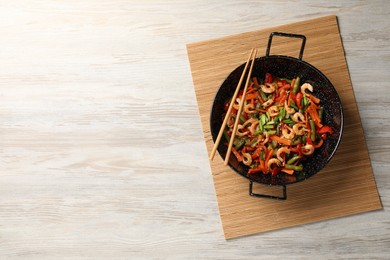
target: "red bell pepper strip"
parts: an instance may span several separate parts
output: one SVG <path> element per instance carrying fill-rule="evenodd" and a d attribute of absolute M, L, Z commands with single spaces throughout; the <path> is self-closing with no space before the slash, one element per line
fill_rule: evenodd
<path fill-rule="evenodd" d="M 281 91 L 281 95 L 279 97 L 275 98 L 275 102 L 278 102 L 279 104 L 283 104 L 286 99 L 287 99 L 287 95 L 285 91 Z"/>
<path fill-rule="evenodd" d="M 264 160 L 260 160 L 260 165 L 258 167 L 250 169 L 248 171 L 249 174 L 260 172 L 261 172 L 265 173 L 264 164 Z"/>
<path fill-rule="evenodd" d="M 327 133 L 331 134 L 333 133 L 333 129 L 331 127 L 327 126 L 325 126 L 321 127 L 317 132 L 320 134 L 324 134 Z"/>
<path fill-rule="evenodd" d="M 321 123 L 321 121 L 318 115 L 318 113 L 315 107 L 314 103 L 310 103 L 312 104 L 307 108 L 307 112 L 308 112 L 315 123 L 319 128 L 322 128 L 323 126 Z"/>
<path fill-rule="evenodd" d="M 300 92 L 296 94 L 296 98 L 295 102 L 296 100 L 296 105 L 299 106 L 297 107 L 301 109 L 302 108 L 301 103 L 303 96 L 301 92 Z"/>
<path fill-rule="evenodd" d="M 272 83 L 273 81 L 273 77 L 270 73 L 266 73 L 265 76 L 265 81 L 263 82 L 268 83 Z"/>
<path fill-rule="evenodd" d="M 309 99 L 313 102 L 317 104 L 319 104 L 321 100 L 313 95 L 309 95 Z"/>
<path fill-rule="evenodd" d="M 277 167 L 273 168 L 275 169 L 272 169 L 272 176 L 274 176 L 280 173 L 281 172 L 281 168 Z"/>
<path fill-rule="evenodd" d="M 295 103 L 296 101 L 296 95 L 294 93 L 290 92 L 289 95 L 288 101 L 287 102 L 287 106 L 290 106 L 291 105 L 291 101 L 292 99 Z"/>
<path fill-rule="evenodd" d="M 301 148 L 302 148 L 302 144 L 298 144 L 295 148 L 291 147 L 289 148 L 291 152 L 298 154 L 298 156 L 302 156 L 303 154 Z"/>
<path fill-rule="evenodd" d="M 273 149 L 269 149 L 265 159 L 265 162 L 264 166 L 265 172 L 268 172 L 268 162 L 271 157 L 272 157 L 273 153 Z"/>
<path fill-rule="evenodd" d="M 313 145 L 313 142 L 310 137 L 310 133 L 309 133 L 307 137 L 306 138 L 306 143 L 312 145 Z M 308 131 L 310 132 L 310 130 Z"/>
<path fill-rule="evenodd" d="M 248 174 L 258 173 L 259 172 L 263 172 L 263 169 L 260 167 L 255 167 L 257 168 L 252 168 L 248 170 Z"/>
<path fill-rule="evenodd" d="M 232 146 L 232 151 L 236 158 L 237 158 L 238 162 L 242 162 L 243 160 L 243 156 L 233 147 Z"/>
<path fill-rule="evenodd" d="M 261 149 L 263 148 L 260 147 L 258 148 L 257 148 L 255 152 L 252 154 L 252 158 L 253 160 L 259 158 L 260 157 Z"/>

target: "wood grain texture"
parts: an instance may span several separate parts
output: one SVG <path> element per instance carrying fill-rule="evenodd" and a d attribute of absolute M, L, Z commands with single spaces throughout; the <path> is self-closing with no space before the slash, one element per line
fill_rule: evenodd
<path fill-rule="evenodd" d="M 389 245 L 390 167 L 390 115 L 382 112 L 389 109 L 390 26 L 388 1 L 343 0 L 339 1 L 235 1 L 87 0 L 83 1 L 18 0 L 0 2 L 0 259 L 252 259 L 311 259 L 314 254 L 321 259 L 385 259 L 390 255 Z M 376 181 L 384 210 L 256 235 L 225 242 L 221 224 L 186 51 L 186 44 L 300 21 L 326 15 L 337 15 L 351 78 Z"/>
<path fill-rule="evenodd" d="M 306 36 L 307 40 L 304 53 L 304 60 L 316 66 L 329 78 L 339 94 L 341 101 L 344 106 L 344 128 L 343 137 L 335 157 L 327 167 L 314 177 L 302 183 L 287 186 L 288 194 L 287 201 L 266 201 L 248 196 L 248 180 L 244 179 L 223 164 L 221 156 L 209 163 L 212 169 L 221 218 L 226 238 L 231 238 L 329 219 L 383 208 L 379 198 L 364 137 L 340 38 L 336 15 L 319 18 L 258 31 L 250 32 L 198 43 L 189 44 L 187 48 L 195 86 L 206 144 L 210 154 L 213 144 L 210 129 L 210 110 L 215 94 L 223 80 L 215 75 L 223 74 L 225 78 L 233 69 L 227 70 L 233 66 L 237 67 L 246 60 L 238 56 L 257 46 L 259 42 L 266 43 L 268 38 L 271 31 L 277 31 L 289 33 L 300 33 Z M 292 56 L 299 50 L 301 41 L 274 37 L 272 44 L 271 53 L 282 54 Z M 266 194 L 281 193 L 281 188 L 275 187 L 271 188 L 262 186 L 255 193 Z M 225 50 L 229 50 L 229 54 L 223 55 L 223 64 L 215 63 Z M 262 55 L 263 57 L 266 44 L 260 46 Z"/>

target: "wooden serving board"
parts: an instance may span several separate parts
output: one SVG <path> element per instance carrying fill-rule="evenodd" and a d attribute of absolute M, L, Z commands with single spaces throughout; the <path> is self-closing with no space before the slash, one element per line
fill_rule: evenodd
<path fill-rule="evenodd" d="M 220 85 L 227 75 L 238 66 L 246 61 L 250 49 L 254 47 L 258 48 L 260 56 L 264 56 L 269 34 L 273 31 L 302 34 L 307 37 L 303 59 L 321 70 L 330 80 L 338 91 L 344 108 L 345 124 L 342 141 L 335 156 L 324 169 L 308 180 L 287 186 L 287 201 L 279 201 L 248 196 L 248 180 L 242 177 L 223 165 L 223 161 L 218 153 L 210 163 L 225 237 L 227 239 L 344 216 L 375 210 L 382 208 L 373 173 L 344 53 L 336 16 L 329 16 L 301 22 L 189 44 L 187 48 L 204 135 L 209 154 L 213 145 L 209 123 L 209 115 L 214 96 Z M 301 40 L 274 37 L 272 44 L 271 54 L 279 54 L 297 57 Z M 255 184 L 254 192 L 280 195 L 282 188 Z"/>

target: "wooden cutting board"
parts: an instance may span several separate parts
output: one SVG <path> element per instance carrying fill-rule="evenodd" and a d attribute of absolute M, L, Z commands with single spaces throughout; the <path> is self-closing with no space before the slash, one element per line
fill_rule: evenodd
<path fill-rule="evenodd" d="M 233 69 L 246 61 L 249 52 L 252 47 L 258 48 L 260 56 L 264 55 L 270 32 L 276 31 L 306 35 L 307 39 L 303 59 L 321 70 L 330 80 L 338 91 L 344 108 L 345 118 L 345 126 L 342 141 L 336 154 L 329 164 L 320 172 L 308 180 L 287 186 L 287 200 L 281 201 L 252 197 L 248 195 L 248 180 L 242 177 L 223 165 L 223 161 L 218 153 L 210 163 L 224 234 L 226 239 L 335 218 L 375 210 L 382 208 L 373 173 L 344 53 L 336 16 L 329 16 L 301 22 L 189 44 L 187 48 L 204 135 L 209 154 L 213 145 L 209 123 L 209 116 L 213 98 L 221 83 Z M 274 37 L 272 44 L 271 53 L 297 57 L 301 41 Z M 254 192 L 281 195 L 281 187 L 271 187 L 255 183 Z"/>

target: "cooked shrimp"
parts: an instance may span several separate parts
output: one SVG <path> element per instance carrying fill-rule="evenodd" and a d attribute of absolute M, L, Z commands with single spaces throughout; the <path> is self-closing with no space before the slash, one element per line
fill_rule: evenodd
<path fill-rule="evenodd" d="M 249 128 L 250 131 L 253 136 L 259 129 L 259 121 L 257 120 L 254 122 L 253 122 Z"/>
<path fill-rule="evenodd" d="M 279 114 L 279 110 L 277 106 L 272 106 L 268 108 L 268 112 L 271 117 L 276 116 Z"/>
<path fill-rule="evenodd" d="M 283 137 L 290 140 L 294 138 L 295 134 L 293 130 L 293 129 L 286 125 L 285 126 L 282 131 L 282 133 Z"/>
<path fill-rule="evenodd" d="M 275 164 L 279 167 L 281 166 L 281 161 L 279 159 L 275 158 L 271 158 L 268 162 L 267 166 L 268 166 L 269 169 L 271 169 L 271 167 L 274 163 Z"/>
<path fill-rule="evenodd" d="M 268 93 L 273 93 L 276 89 L 274 85 L 270 83 L 265 83 L 265 85 L 260 85 L 262 91 L 265 93 L 270 94 Z"/>
<path fill-rule="evenodd" d="M 252 162 L 252 158 L 250 154 L 248 153 L 242 153 L 243 157 L 243 162 L 246 166 L 250 166 Z"/>
<path fill-rule="evenodd" d="M 285 109 L 288 114 L 292 114 L 295 113 L 295 109 L 294 108 L 290 108 L 287 104 L 287 101 L 285 101 L 284 105 Z"/>
<path fill-rule="evenodd" d="M 307 91 L 305 90 L 310 90 L 308 91 L 313 92 L 313 87 L 312 85 L 308 83 L 304 83 L 301 87 L 301 93 L 304 94 L 309 94 L 305 92 Z"/>
<path fill-rule="evenodd" d="M 234 109 L 239 110 L 240 103 L 240 99 L 238 98 L 237 97 L 233 105 L 233 107 Z"/>
<path fill-rule="evenodd" d="M 322 119 L 318 114 L 326 111 L 320 99 L 314 96 L 317 90 L 315 81 L 311 81 L 302 85 L 298 76 L 291 87 L 290 80 L 272 76 L 267 72 L 263 82 L 259 84 L 257 78 L 253 77 L 253 84 L 248 91 L 251 95 L 243 98 L 243 91 L 239 92 L 239 95 L 232 99 L 227 99 L 224 105 L 224 112 L 228 111 L 229 103 L 233 103 L 235 109 L 231 110 L 230 118 L 227 123 L 228 128 L 224 130 L 224 138 L 228 141 L 236 137 L 235 147 L 232 151 L 242 166 L 248 167 L 248 175 L 254 173 L 270 174 L 275 175 L 301 173 L 304 168 L 302 161 L 316 153 L 316 149 L 326 145 L 325 141 L 330 130 L 321 127 Z M 236 122 L 239 128 L 234 128 Z"/>
<path fill-rule="evenodd" d="M 286 147 L 280 147 L 282 148 L 278 149 L 277 153 L 277 157 L 279 160 L 280 161 L 284 164 L 284 158 L 282 157 L 282 153 L 288 154 L 290 153 L 290 149 L 289 149 Z"/>
<path fill-rule="evenodd" d="M 292 119 L 294 119 L 292 120 L 298 123 L 305 123 L 306 121 L 305 117 L 302 113 L 298 112 L 297 112 L 293 115 Z"/>
<path fill-rule="evenodd" d="M 255 109 L 255 108 L 254 104 L 249 103 L 249 104 L 244 105 L 244 112 L 249 113 L 247 114 L 251 114 L 257 112 Z"/>
<path fill-rule="evenodd" d="M 272 99 L 270 99 L 268 100 L 261 105 L 265 108 L 266 108 L 274 103 L 274 100 Z"/>
<path fill-rule="evenodd" d="M 248 128 L 252 135 L 256 132 L 257 128 L 258 124 L 259 126 L 259 121 L 257 119 L 251 118 L 247 120 L 243 125 L 243 127 L 247 127 L 250 123 L 250 126 Z"/>
<path fill-rule="evenodd" d="M 260 143 L 264 145 L 265 144 L 269 141 L 269 136 L 268 132 L 265 131 L 265 139 Z"/>
<path fill-rule="evenodd" d="M 298 123 L 294 125 L 292 129 L 293 129 L 294 133 L 297 135 L 303 135 L 305 132 L 306 130 L 307 132 L 306 125 L 302 123 Z"/>
<path fill-rule="evenodd" d="M 302 149 L 302 153 L 305 155 L 309 155 L 313 154 L 314 150 L 314 146 L 310 144 L 307 144 L 300 149 Z"/>
<path fill-rule="evenodd" d="M 240 130 L 244 129 L 244 126 L 240 124 L 237 126 L 237 131 L 236 135 L 240 137 L 244 136 L 248 134 L 247 132 L 240 132 Z"/>

